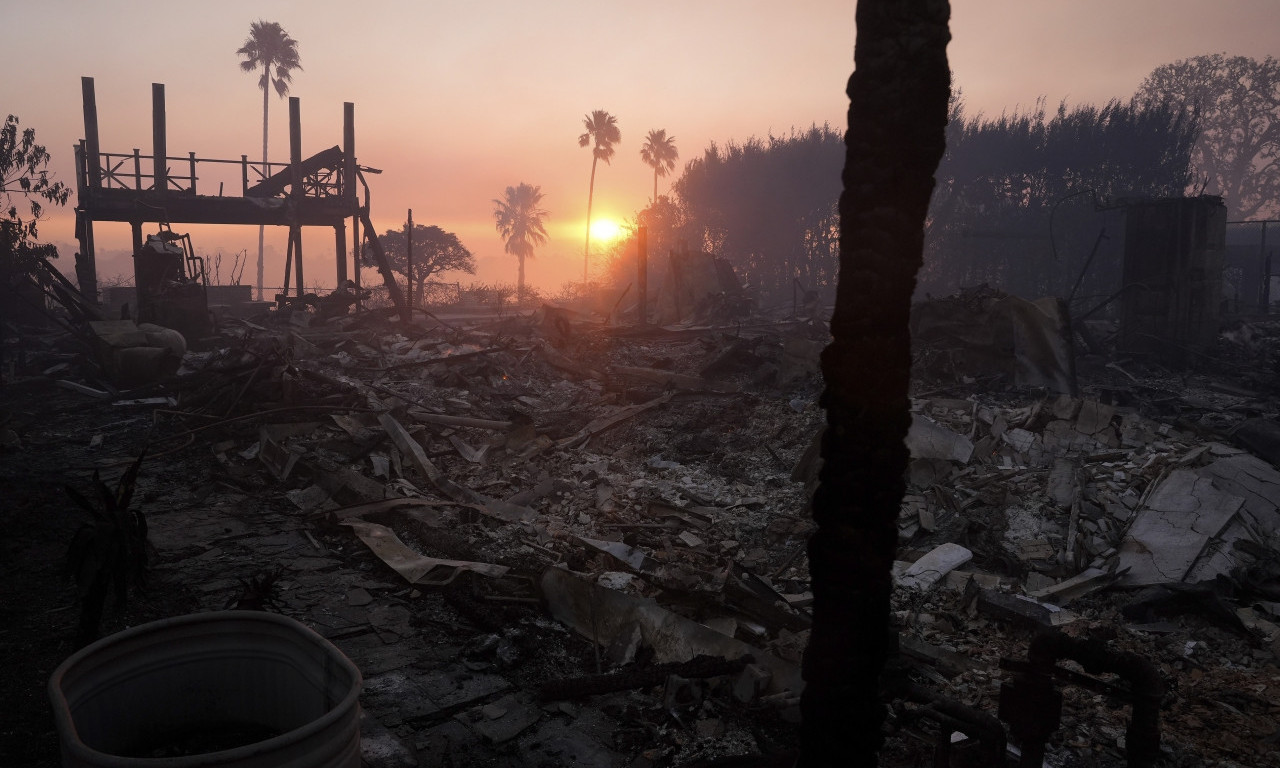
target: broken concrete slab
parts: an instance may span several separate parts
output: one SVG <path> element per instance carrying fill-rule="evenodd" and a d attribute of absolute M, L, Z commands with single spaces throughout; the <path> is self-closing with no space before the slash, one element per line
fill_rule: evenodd
<path fill-rule="evenodd" d="M 974 448 L 972 441 L 931 419 L 920 414 L 913 414 L 911 424 L 905 441 L 912 458 L 923 458 L 942 459 L 967 464 L 973 454 Z"/>
<path fill-rule="evenodd" d="M 1111 420 L 1115 414 L 1115 407 L 1093 400 L 1083 400 L 1081 405 L 1075 425 L 1075 429 L 1080 433 L 1091 436 L 1097 435 L 1109 426 Z"/>
<path fill-rule="evenodd" d="M 1270 464 L 1259 457 L 1247 454 L 1240 454 L 1219 459 L 1199 469 L 1197 474 L 1213 479 L 1214 486 L 1244 498 L 1244 509 L 1261 532 L 1272 537 L 1280 535 L 1280 473 Z"/>
<path fill-rule="evenodd" d="M 1138 511 L 1119 549 L 1119 569 L 1126 572 L 1121 581 L 1124 586 L 1142 586 L 1181 581 L 1198 582 L 1222 572 L 1222 562 L 1209 566 L 1215 542 L 1221 543 L 1220 536 L 1243 507 L 1244 499 L 1216 488 L 1212 480 L 1185 469 L 1176 469 L 1168 474 L 1151 492 L 1146 502 Z"/>
<path fill-rule="evenodd" d="M 921 591 L 927 591 L 944 578 L 950 572 L 970 561 L 973 556 L 972 551 L 956 543 L 948 542 L 940 545 L 913 563 L 897 580 L 898 586 L 905 589 L 913 589 Z"/>
<path fill-rule="evenodd" d="M 981 613 L 998 619 L 1015 621 L 1044 628 L 1057 627 L 1077 620 L 1077 615 L 1056 605 L 1040 602 L 1030 597 L 1005 593 L 988 589 L 979 589 L 977 596 L 977 610 Z"/>
<path fill-rule="evenodd" d="M 1078 598 L 1103 588 L 1114 582 L 1116 578 L 1112 572 L 1098 568 L 1088 568 L 1075 576 L 1053 585 L 1028 592 L 1029 597 L 1063 606 Z"/>

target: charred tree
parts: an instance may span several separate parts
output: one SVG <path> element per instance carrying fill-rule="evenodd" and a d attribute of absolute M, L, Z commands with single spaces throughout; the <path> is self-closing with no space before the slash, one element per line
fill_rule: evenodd
<path fill-rule="evenodd" d="M 822 446 L 824 465 L 812 504 L 817 529 L 808 544 L 814 599 L 814 622 L 802 669 L 807 684 L 802 697 L 801 766 L 876 766 L 884 712 L 877 685 L 890 648 L 891 567 L 896 547 L 896 519 L 905 488 L 903 477 L 909 456 L 904 441 L 909 425 L 910 301 L 922 259 L 924 224 L 937 166 L 944 152 L 949 92 L 948 44 L 949 3 L 945 0 L 858 0 L 855 70 L 848 83 L 849 127 L 840 206 L 840 269 L 835 310 L 831 321 L 832 341 L 821 356 L 825 387 L 822 397 L 828 424 Z"/>

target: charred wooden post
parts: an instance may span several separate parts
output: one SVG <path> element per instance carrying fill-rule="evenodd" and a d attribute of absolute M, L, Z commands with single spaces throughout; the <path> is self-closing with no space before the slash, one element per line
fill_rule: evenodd
<path fill-rule="evenodd" d="M 84 200 L 93 196 L 101 185 L 100 151 L 95 87 L 93 77 L 82 77 L 82 95 L 85 131 L 85 140 L 78 148 L 77 190 L 79 199 Z M 92 218 L 86 215 L 82 205 L 78 203 L 76 214 L 78 239 L 80 248 L 77 269 L 78 286 L 82 295 L 90 301 L 96 301 L 97 289 Z"/>
<path fill-rule="evenodd" d="M 922 256 L 924 223 L 938 163 L 944 151 L 950 85 L 947 58 L 949 4 L 944 0 L 859 0 L 856 16 L 855 70 L 848 83 L 849 125 L 840 209 L 840 275 L 831 329 L 833 340 L 821 355 L 825 388 L 822 397 L 828 424 L 822 444 L 824 463 L 812 506 L 817 529 L 808 544 L 814 598 L 812 635 L 803 659 L 801 766 L 876 766 L 884 714 L 878 684 L 890 647 L 891 569 L 897 541 L 896 519 L 905 489 L 903 477 L 909 456 L 903 441 L 909 428 L 910 302 Z"/>
<path fill-rule="evenodd" d="M 410 317 L 406 318 L 406 322 L 411 319 L 412 311 L 415 303 L 413 281 L 413 238 L 412 234 L 413 224 L 412 209 L 408 209 L 407 220 L 405 227 L 406 241 L 406 290 L 407 302 Z"/>
<path fill-rule="evenodd" d="M 354 117 L 354 103 L 344 101 L 343 110 L 343 164 L 341 176 L 342 182 L 341 196 L 352 210 L 358 207 L 356 192 L 356 171 Z M 348 278 L 345 250 L 345 225 L 339 225 L 336 279 L 339 286 L 343 285 Z M 358 259 L 358 217 L 352 214 L 352 223 L 356 248 L 353 252 L 353 272 L 356 276 L 357 285 L 359 272 Z"/>
<path fill-rule="evenodd" d="M 335 239 L 336 263 L 337 268 L 336 271 L 337 287 L 341 287 L 346 282 L 347 278 L 345 259 L 346 229 L 345 220 L 343 220 L 334 225 Z"/>
<path fill-rule="evenodd" d="M 167 192 L 168 188 L 167 157 L 167 141 L 165 95 L 165 88 L 163 84 L 152 83 L 153 139 L 153 191 L 161 193 Z"/>
<path fill-rule="evenodd" d="M 295 260 L 296 279 L 299 299 L 301 300 L 305 292 L 302 251 L 301 228 L 298 217 L 304 195 L 301 147 L 300 102 L 299 97 L 289 97 L 291 186 L 291 200 L 293 211 L 290 224 L 289 237 Z"/>
<path fill-rule="evenodd" d="M 90 190 L 94 190 L 101 186 L 101 168 L 99 160 L 100 150 L 96 101 L 96 95 L 94 79 L 90 77 L 82 77 L 82 95 L 85 131 L 85 169 L 87 173 L 86 181 Z"/>
<path fill-rule="evenodd" d="M 361 270 L 360 266 L 362 255 L 361 242 L 360 219 L 357 215 L 352 222 L 352 237 L 353 241 L 352 252 L 352 279 L 358 289 L 362 284 Z"/>

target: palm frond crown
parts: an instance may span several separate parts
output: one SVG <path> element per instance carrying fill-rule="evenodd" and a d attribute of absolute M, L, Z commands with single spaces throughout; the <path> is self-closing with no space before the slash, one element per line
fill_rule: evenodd
<path fill-rule="evenodd" d="M 640 156 L 645 163 L 654 169 L 657 176 L 664 177 L 675 169 L 678 151 L 675 145 L 675 137 L 666 135 L 665 128 L 656 130 L 650 130 L 640 150 Z"/>
<path fill-rule="evenodd" d="M 536 246 L 545 244 L 547 237 L 543 220 L 549 213 L 539 207 L 543 197 L 540 187 L 521 182 L 518 186 L 507 186 L 503 198 L 493 200 L 495 207 L 494 211 L 495 227 L 504 241 L 504 251 L 515 256 L 531 257 Z"/>
<path fill-rule="evenodd" d="M 594 110 L 591 114 L 584 117 L 584 124 L 585 132 L 579 136 L 578 142 L 580 147 L 586 147 L 593 144 L 593 156 L 597 159 L 602 160 L 608 164 L 615 152 L 614 145 L 621 141 L 621 134 L 615 117 L 604 110 Z"/>
<path fill-rule="evenodd" d="M 263 89 L 273 88 L 281 98 L 289 92 L 293 70 L 301 70 L 297 41 L 290 36 L 278 22 L 259 21 L 251 23 L 250 33 L 243 46 L 235 52 L 242 57 L 240 68 L 247 73 L 262 70 L 258 86 Z"/>

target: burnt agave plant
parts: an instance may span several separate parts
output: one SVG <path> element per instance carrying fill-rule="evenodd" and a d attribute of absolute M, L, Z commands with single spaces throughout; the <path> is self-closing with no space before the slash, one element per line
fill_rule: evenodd
<path fill-rule="evenodd" d="M 95 504 L 70 485 L 64 487 L 71 498 L 91 516 L 76 532 L 67 551 L 67 570 L 76 579 L 81 607 L 80 623 L 77 633 L 77 646 L 82 646 L 97 638 L 108 592 L 114 592 L 117 607 L 126 605 L 128 588 L 143 588 L 147 566 L 147 524 L 143 512 L 129 509 L 145 451 L 123 475 L 114 490 L 108 487 L 95 470 L 92 481 L 99 500 Z"/>

